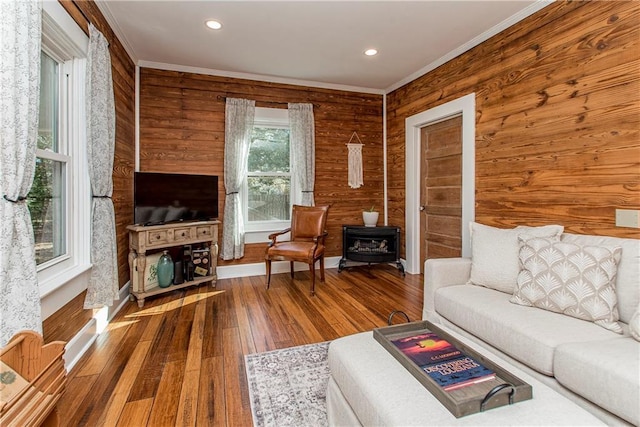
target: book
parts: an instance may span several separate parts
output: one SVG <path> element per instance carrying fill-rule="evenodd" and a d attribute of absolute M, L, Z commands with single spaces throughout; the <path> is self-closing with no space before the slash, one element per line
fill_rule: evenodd
<path fill-rule="evenodd" d="M 398 339 L 391 341 L 395 346 L 424 371 L 440 386 L 446 391 L 450 391 L 496 378 L 495 373 L 472 358 L 464 354 L 452 344 L 431 332 L 421 333 L 421 334 Z"/>
<path fill-rule="evenodd" d="M 427 365 L 460 357 L 462 353 L 450 343 L 431 332 L 416 335 L 391 341 L 400 350 L 411 360 L 419 366 Z"/>
<path fill-rule="evenodd" d="M 458 358 L 428 365 L 421 366 L 421 369 L 425 371 L 434 381 L 446 391 L 450 391 L 482 382 L 495 378 L 495 373 L 478 362 L 469 356 L 462 355 Z"/>

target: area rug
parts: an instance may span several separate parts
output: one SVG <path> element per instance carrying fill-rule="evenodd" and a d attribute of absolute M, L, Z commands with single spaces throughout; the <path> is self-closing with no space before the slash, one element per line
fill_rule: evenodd
<path fill-rule="evenodd" d="M 327 425 L 326 408 L 326 391 L 329 375 L 327 357 L 329 342 L 287 348 L 263 353 L 245 355 L 245 362 L 254 427 L 267 427 L 306 426 L 321 427 Z"/>

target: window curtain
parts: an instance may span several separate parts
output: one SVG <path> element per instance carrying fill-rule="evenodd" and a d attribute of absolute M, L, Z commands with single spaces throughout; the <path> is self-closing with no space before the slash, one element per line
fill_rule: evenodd
<path fill-rule="evenodd" d="M 288 103 L 291 145 L 293 153 L 293 172 L 295 177 L 296 187 L 296 193 L 294 196 L 294 203 L 305 206 L 314 206 L 315 156 L 315 133 L 313 109 L 313 105 L 306 103 Z"/>
<path fill-rule="evenodd" d="M 253 128 L 255 112 L 255 101 L 241 99 L 227 98 L 225 110 L 225 138 L 224 161 L 224 181 L 226 194 L 224 212 L 222 248 L 221 253 L 223 260 L 238 259 L 244 257 L 244 236 L 245 238 L 242 200 L 239 193 L 246 175 L 250 141 Z"/>
<path fill-rule="evenodd" d="M 119 295 L 117 263 L 117 253 L 114 206 L 111 199 L 113 186 L 112 178 L 115 144 L 115 114 L 110 55 L 107 40 L 93 25 L 89 24 L 89 49 L 87 61 L 86 84 L 87 154 L 92 196 L 91 241 L 91 255 L 92 269 L 84 305 L 85 309 L 99 308 L 112 305 Z"/>
<path fill-rule="evenodd" d="M 41 6 L 39 1 L 0 1 L 0 14 L 2 21 L 0 32 L 0 133 L 1 148 L 0 157 L 0 257 L 0 345 L 4 346 L 17 331 L 28 329 L 42 333 L 40 294 L 37 279 L 34 238 L 29 209 L 25 200 L 30 190 L 34 178 L 38 128 L 40 74 L 41 27 Z"/>

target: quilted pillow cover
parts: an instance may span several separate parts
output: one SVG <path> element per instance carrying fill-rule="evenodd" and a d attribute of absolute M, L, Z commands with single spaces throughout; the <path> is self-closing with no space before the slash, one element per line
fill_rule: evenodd
<path fill-rule="evenodd" d="M 593 246 L 582 246 L 546 238 L 519 236 L 520 245 L 519 258 L 522 269 L 518 275 L 517 285 L 510 301 L 517 304 L 536 307 L 593 322 L 611 331 L 622 334 L 623 330 L 618 322 L 617 298 L 615 290 L 615 281 L 622 250 L 620 247 Z"/>

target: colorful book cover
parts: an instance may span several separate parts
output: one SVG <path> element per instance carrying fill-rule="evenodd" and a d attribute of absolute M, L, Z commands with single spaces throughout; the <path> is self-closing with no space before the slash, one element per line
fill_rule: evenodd
<path fill-rule="evenodd" d="M 434 333 L 429 332 L 414 336 L 393 340 L 393 344 L 415 363 L 420 366 L 441 362 L 462 356 L 460 351 L 447 341 L 439 337 Z"/>
<path fill-rule="evenodd" d="M 433 332 L 429 332 L 413 336 L 392 340 L 393 344 L 424 371 L 439 385 L 445 390 L 449 391 L 495 378 L 495 373 L 482 365 L 474 359 L 465 355 L 453 345 Z"/>
<path fill-rule="evenodd" d="M 479 363 L 475 359 L 463 355 L 455 359 L 429 365 L 420 366 L 432 379 L 446 391 L 451 391 L 463 387 L 475 384 L 495 378 L 495 373 Z"/>

